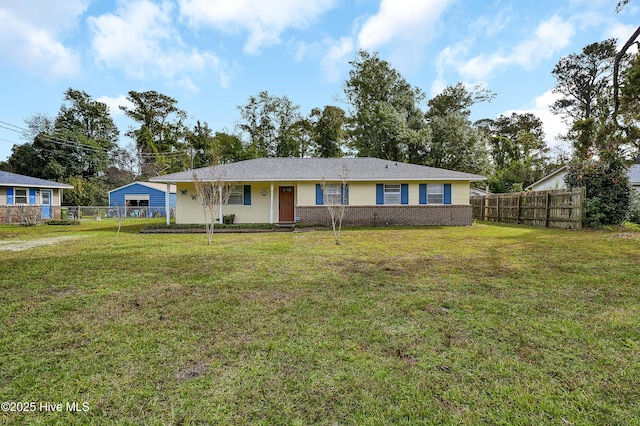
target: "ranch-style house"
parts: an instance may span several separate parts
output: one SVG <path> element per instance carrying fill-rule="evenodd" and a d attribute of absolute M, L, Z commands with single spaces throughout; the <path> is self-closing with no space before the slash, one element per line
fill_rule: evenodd
<path fill-rule="evenodd" d="M 331 223 L 326 203 L 343 203 L 348 205 L 343 224 L 356 226 L 405 225 L 463 226 L 472 224 L 472 208 L 469 202 L 470 182 L 486 180 L 485 176 L 387 160 L 361 157 L 357 158 L 260 158 L 154 177 L 150 181 L 176 185 L 176 224 L 204 223 L 204 212 L 196 193 L 195 180 L 206 182 L 223 181 L 233 188 L 227 202 L 220 210 L 219 221 L 225 215 L 235 215 L 235 223 L 296 223 L 310 225 Z M 327 195 L 322 190 L 324 181 Z"/>

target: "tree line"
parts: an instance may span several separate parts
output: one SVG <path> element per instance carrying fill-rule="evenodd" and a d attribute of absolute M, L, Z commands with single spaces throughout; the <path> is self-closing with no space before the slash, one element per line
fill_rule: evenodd
<path fill-rule="evenodd" d="M 429 101 L 421 89 L 412 85 L 376 52 L 360 51 L 350 65 L 349 75 L 343 84 L 345 109 L 335 105 L 314 108 L 304 117 L 299 106 L 286 96 L 276 96 L 265 91 L 249 97 L 246 104 L 237 106 L 239 117 L 232 132 L 213 131 L 204 120 L 187 125 L 187 112 L 179 108 L 175 98 L 153 91 L 128 93 L 129 106 L 119 108 L 135 123 L 123 133 L 134 142 L 125 149 L 118 144 L 120 132 L 112 120 L 108 107 L 83 91 L 70 88 L 64 93 L 63 103 L 55 119 L 38 114 L 26 119 L 25 143 L 13 147 L 11 156 L 0 167 L 9 171 L 73 184 L 76 189 L 65 193 L 65 204 L 105 205 L 107 190 L 138 179 L 216 164 L 261 157 L 318 157 L 367 156 L 487 175 L 491 192 L 519 191 L 565 163 L 569 165 L 568 185 L 586 187 L 594 225 L 624 220 L 631 200 L 625 168 L 640 146 L 638 124 L 640 109 L 640 60 L 637 55 L 617 52 L 615 39 L 609 39 L 583 47 L 582 51 L 561 58 L 552 71 L 556 81 L 555 92 L 562 96 L 550 108 L 565 119 L 570 129 L 562 138 L 572 147 L 572 155 L 552 155 L 546 142 L 542 121 L 531 112 L 471 121 L 471 108 L 478 103 L 491 101 L 496 94 L 482 87 L 468 87 L 461 83 L 447 87 Z"/>

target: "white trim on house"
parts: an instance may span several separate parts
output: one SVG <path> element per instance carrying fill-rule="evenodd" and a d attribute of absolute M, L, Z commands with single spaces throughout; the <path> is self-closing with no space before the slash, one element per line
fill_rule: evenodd
<path fill-rule="evenodd" d="M 137 184 L 166 193 L 176 193 L 176 185 L 171 184 L 168 186 L 163 183 L 146 182 L 140 181 L 136 181 L 129 184 L 110 190 L 109 194 L 116 191 L 121 190 L 126 188 Z"/>
<path fill-rule="evenodd" d="M 29 188 L 19 187 L 14 187 L 13 190 L 13 205 L 15 206 L 26 205 L 30 205 L 30 199 Z M 25 202 L 18 202 L 17 200 L 18 196 L 17 192 L 19 191 L 24 191 L 25 195 L 24 196 Z M 20 195 L 21 199 L 23 196 L 21 195 Z"/>

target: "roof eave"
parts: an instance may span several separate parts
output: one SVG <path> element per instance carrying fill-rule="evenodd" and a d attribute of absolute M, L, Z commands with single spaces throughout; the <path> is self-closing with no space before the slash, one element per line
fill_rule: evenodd
<path fill-rule="evenodd" d="M 31 188 L 55 189 L 73 189 L 74 187 L 70 185 L 48 185 L 36 184 L 30 183 L 32 184 L 20 183 L 6 183 L 2 182 L 4 183 L 0 183 L 0 186 L 8 187 Z"/>
<path fill-rule="evenodd" d="M 362 178 L 358 179 L 353 179 L 347 178 L 346 181 L 351 182 L 369 182 L 392 181 L 447 181 L 476 182 L 488 180 L 487 178 L 482 176 L 472 177 L 467 178 L 463 177 L 433 177 L 411 178 L 407 177 L 391 178 L 386 178 L 382 177 L 378 178 L 370 178 L 366 179 Z M 343 179 L 339 177 L 332 178 L 328 177 L 322 178 L 302 178 L 278 177 L 276 178 L 249 178 L 225 179 L 222 181 L 233 182 L 317 182 L 323 179 L 333 181 L 340 181 Z M 174 184 L 181 183 L 193 183 L 194 179 L 171 179 L 169 180 L 153 180 L 153 182 Z"/>

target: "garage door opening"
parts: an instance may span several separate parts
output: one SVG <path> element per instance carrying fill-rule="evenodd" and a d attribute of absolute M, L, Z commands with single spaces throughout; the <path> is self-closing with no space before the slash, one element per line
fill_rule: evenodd
<path fill-rule="evenodd" d="M 149 216 L 149 194 L 125 194 L 126 213 L 128 217 L 138 217 L 145 218 Z"/>

